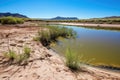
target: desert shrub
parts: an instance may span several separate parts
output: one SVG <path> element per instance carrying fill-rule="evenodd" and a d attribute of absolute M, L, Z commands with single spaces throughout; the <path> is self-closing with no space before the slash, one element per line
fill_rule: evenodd
<path fill-rule="evenodd" d="M 22 64 L 20 63 L 24 64 L 27 64 L 27 60 L 30 56 L 31 49 L 26 46 L 25 46 L 23 50 L 23 53 L 18 55 L 17 62 L 17 63 Z"/>
<path fill-rule="evenodd" d="M 24 23 L 24 19 L 20 18 L 15 18 L 17 23 L 20 24 Z"/>
<path fill-rule="evenodd" d="M 16 24 L 17 23 L 15 19 L 16 18 L 8 17 L 4 17 L 2 18 L 1 19 L 1 23 L 4 24 Z"/>
<path fill-rule="evenodd" d="M 72 70 L 79 70 L 80 66 L 80 59 L 79 61 L 80 58 L 76 53 L 69 48 L 66 50 L 65 56 L 66 60 L 66 65 Z"/>
<path fill-rule="evenodd" d="M 30 55 L 31 49 L 29 47 L 25 46 L 24 49 L 24 53 L 23 54 L 28 58 Z"/>
<path fill-rule="evenodd" d="M 8 52 L 3 55 L 11 61 L 15 61 L 13 60 L 17 59 L 17 55 L 15 51 L 11 50 L 8 51 Z"/>
<path fill-rule="evenodd" d="M 51 42 L 56 42 L 58 37 L 69 38 L 75 38 L 76 36 L 76 32 L 75 32 L 71 29 L 65 28 L 65 27 L 51 26 L 49 26 L 45 27 L 49 30 L 41 30 L 38 32 L 39 38 L 39 39 L 43 45 L 43 46 L 47 46 L 50 45 Z"/>
<path fill-rule="evenodd" d="M 20 63 L 25 64 L 27 63 L 27 60 L 30 56 L 31 49 L 26 46 L 25 46 L 23 50 L 23 53 L 22 54 L 18 54 L 13 50 L 9 50 L 6 54 L 5 52 L 4 57 L 8 58 L 8 61 L 10 61 L 10 64 L 15 63 L 22 64 Z"/>
<path fill-rule="evenodd" d="M 41 30 L 39 33 L 39 37 L 40 35 L 39 39 L 40 41 L 43 45 L 44 46 L 48 46 L 49 45 L 51 41 L 50 36 L 51 38 L 51 34 L 47 31 Z"/>
<path fill-rule="evenodd" d="M 24 20 L 22 18 L 10 17 L 4 17 L 0 18 L 0 20 L 1 24 L 20 24 L 24 23 Z"/>

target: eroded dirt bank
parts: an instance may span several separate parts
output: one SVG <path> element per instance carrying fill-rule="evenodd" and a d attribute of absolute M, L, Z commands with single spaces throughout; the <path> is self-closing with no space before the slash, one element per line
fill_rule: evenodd
<path fill-rule="evenodd" d="M 69 68 L 65 66 L 64 62 L 60 56 L 54 52 L 42 46 L 43 45 L 39 42 L 34 41 L 33 38 L 34 37 L 36 36 L 39 29 L 43 29 L 41 28 L 36 27 L 30 26 L 32 27 L 26 27 L 22 28 L 14 27 L 0 26 L 0 80 L 120 80 L 120 73 L 115 73 L 107 70 L 103 70 L 101 69 L 88 66 L 83 66 L 83 70 L 77 73 L 77 75 L 70 70 L 69 69 Z M 22 65 L 20 66 L 16 64 L 10 65 L 9 64 L 6 59 L 6 58 L 3 57 L 3 53 L 8 51 L 8 49 L 10 49 L 14 50 L 18 54 L 22 53 L 23 49 L 23 48 L 25 45 L 29 46 L 31 49 L 30 57 L 28 60 L 28 64 L 26 65 Z"/>

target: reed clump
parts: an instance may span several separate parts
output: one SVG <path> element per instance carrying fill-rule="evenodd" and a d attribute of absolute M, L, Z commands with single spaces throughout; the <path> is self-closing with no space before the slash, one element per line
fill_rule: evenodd
<path fill-rule="evenodd" d="M 66 66 L 68 66 L 71 70 L 76 71 L 80 69 L 80 56 L 75 53 L 75 51 L 73 51 L 69 48 L 67 48 L 65 55 L 66 62 Z"/>
<path fill-rule="evenodd" d="M 49 43 L 56 42 L 58 37 L 69 38 L 75 38 L 76 36 L 76 32 L 75 32 L 71 29 L 65 27 L 53 26 L 47 26 L 44 28 L 47 28 L 47 30 L 42 30 L 38 31 L 38 36 L 40 37 L 36 39 L 40 39 L 39 40 L 43 45 L 44 46 L 48 46 L 51 44 Z"/>

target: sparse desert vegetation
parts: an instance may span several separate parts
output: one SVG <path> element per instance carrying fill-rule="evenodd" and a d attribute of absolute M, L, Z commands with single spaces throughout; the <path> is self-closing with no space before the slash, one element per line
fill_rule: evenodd
<path fill-rule="evenodd" d="M 4 17 L 0 18 L 0 23 L 3 24 L 20 24 L 24 23 L 24 19 L 15 17 L 8 16 L 10 17 Z"/>
<path fill-rule="evenodd" d="M 21 66 L 21 62 L 23 64 L 27 64 L 27 60 L 30 56 L 31 50 L 29 47 L 25 46 L 23 49 L 23 53 L 17 53 L 13 50 L 9 50 L 8 52 L 4 53 L 4 57 L 8 59 L 8 62 L 10 62 L 10 64 L 15 64 L 13 63 L 18 64 L 20 64 Z"/>

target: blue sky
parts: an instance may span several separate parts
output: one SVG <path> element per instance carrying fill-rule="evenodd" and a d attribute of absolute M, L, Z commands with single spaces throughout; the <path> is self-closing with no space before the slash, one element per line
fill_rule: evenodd
<path fill-rule="evenodd" d="M 120 0 L 0 0 L 0 12 L 6 12 L 19 13 L 29 16 L 27 17 L 36 18 L 50 18 L 58 16 L 69 17 L 77 17 L 82 19 L 85 18 L 93 18 L 109 16 L 120 16 Z"/>

